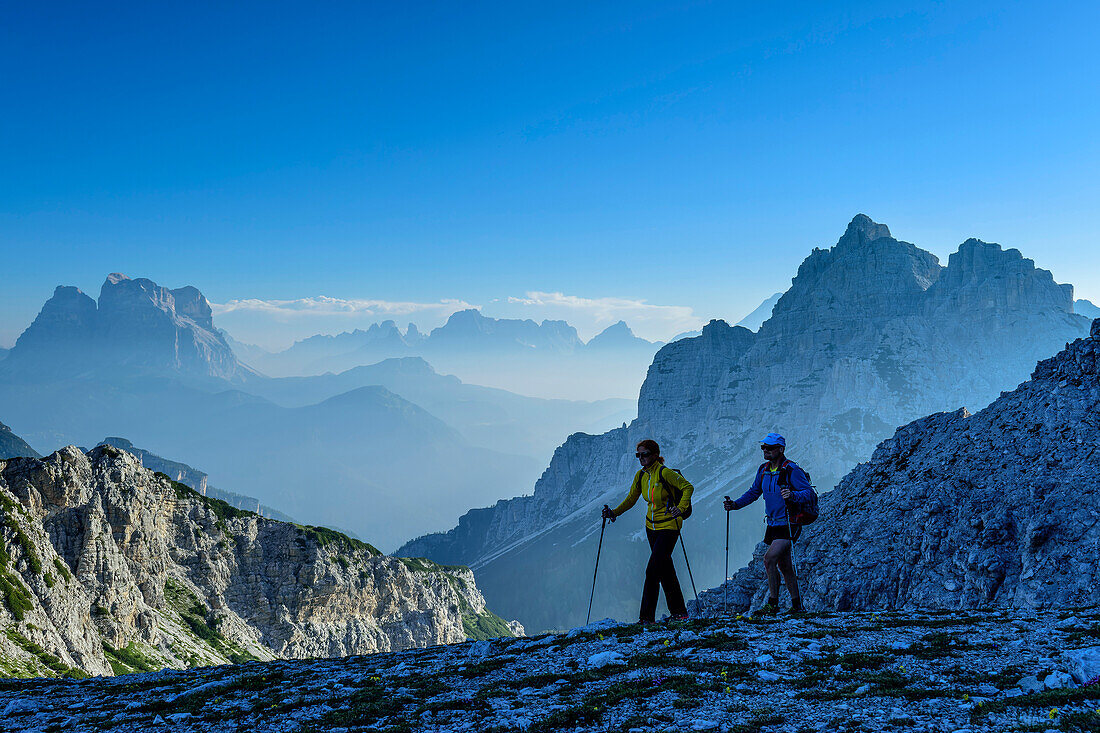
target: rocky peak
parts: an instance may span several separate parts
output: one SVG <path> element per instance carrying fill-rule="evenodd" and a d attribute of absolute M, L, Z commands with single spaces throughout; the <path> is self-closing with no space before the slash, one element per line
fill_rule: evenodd
<path fill-rule="evenodd" d="M 101 370 L 113 373 L 120 368 L 224 378 L 231 378 L 237 374 L 239 365 L 225 338 L 214 328 L 210 306 L 201 292 L 190 286 L 171 291 L 145 278 L 132 279 L 121 273 L 112 273 L 104 280 L 98 304 L 75 287 L 59 287 L 18 341 L 9 361 L 25 371 L 50 373 Z"/>
<path fill-rule="evenodd" d="M 590 341 L 588 345 L 595 343 L 631 343 L 637 338 L 625 321 L 621 320 L 616 323 L 606 328 L 598 334 Z"/>
<path fill-rule="evenodd" d="M 949 300 L 952 310 L 1003 311 L 1024 308 L 1048 309 L 1072 314 L 1074 306 L 1072 285 L 1056 283 L 1049 271 L 1037 268 L 1033 260 L 1025 258 L 1017 249 L 1003 250 L 1000 245 L 971 238 L 961 244 L 958 250 L 949 257 L 948 265 L 935 285 L 928 293 L 932 307 L 938 307 L 938 301 Z"/>
<path fill-rule="evenodd" d="M 874 222 L 870 217 L 862 213 L 856 215 L 848 225 L 845 232 L 838 242 L 838 246 L 844 247 L 851 246 L 861 246 L 881 238 L 891 238 L 891 234 L 887 225 Z"/>
<path fill-rule="evenodd" d="M 244 660 L 360 654 L 460 641 L 491 628 L 506 636 L 508 625 L 487 611 L 468 568 L 444 568 L 428 561 L 386 557 L 367 544 L 324 528 L 298 526 L 264 518 L 205 496 L 146 468 L 132 454 L 104 443 L 86 454 L 71 445 L 45 458 L 0 459 L 0 578 L 10 592 L 0 595 L 0 660 L 22 660 L 37 645 L 27 664 L 38 665 L 43 653 L 53 654 L 52 674 L 76 670 L 99 675 L 129 670 L 135 663 L 150 668 L 219 664 Z"/>
<path fill-rule="evenodd" d="M 814 249 L 799 268 L 791 286 L 775 304 L 770 318 L 761 326 L 760 333 L 767 339 L 784 339 L 795 333 L 820 332 L 826 338 L 843 340 L 846 334 L 855 335 L 854 327 L 867 328 L 888 319 L 919 310 L 922 294 L 939 278 L 941 267 L 936 257 L 912 244 L 891 238 L 888 228 L 860 215 L 854 219 L 836 245 L 828 250 Z"/>
<path fill-rule="evenodd" d="M 582 345 L 574 328 L 564 321 L 556 320 L 545 320 L 540 324 L 530 319 L 495 319 L 486 317 L 478 309 L 468 309 L 453 313 L 444 325 L 432 330 L 426 344 L 430 348 L 438 349 L 445 346 L 456 346 L 460 348 L 484 348 L 510 350 L 548 349 L 568 351 Z"/>
<path fill-rule="evenodd" d="M 432 330 L 432 336 L 441 331 L 450 332 L 475 332 L 485 330 L 490 319 L 486 318 L 479 310 L 472 308 L 454 312 L 443 326 Z"/>
<path fill-rule="evenodd" d="M 97 313 L 96 302 L 76 287 L 68 286 L 58 286 L 50 299 L 46 301 L 38 315 L 29 327 L 20 335 L 11 353 L 16 356 L 41 349 L 55 350 L 59 341 L 63 341 L 73 345 L 91 339 L 95 328 Z"/>
<path fill-rule="evenodd" d="M 212 318 L 212 310 L 205 296 L 196 288 L 192 286 L 186 286 L 181 288 L 170 291 L 174 301 L 177 314 L 190 319 L 200 327 L 210 331 L 215 331 Z"/>

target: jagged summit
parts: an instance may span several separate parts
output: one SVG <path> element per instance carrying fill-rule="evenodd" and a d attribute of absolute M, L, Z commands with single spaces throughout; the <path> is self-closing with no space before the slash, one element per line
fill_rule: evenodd
<path fill-rule="evenodd" d="M 33 322 L 19 338 L 4 364 L 6 369 L 33 374 L 67 375 L 92 373 L 100 369 L 111 373 L 126 369 L 155 374 L 173 374 L 230 379 L 239 375 L 241 367 L 225 339 L 214 327 L 210 305 L 199 290 L 191 286 L 171 290 L 145 278 L 132 279 L 121 273 L 112 273 L 104 280 L 98 303 L 74 286 L 58 286 Z"/>
<path fill-rule="evenodd" d="M 547 320 L 537 323 L 533 320 L 497 319 L 486 317 L 478 309 L 466 309 L 452 314 L 444 325 L 432 330 L 424 344 L 431 351 L 450 348 L 469 350 L 479 349 L 500 350 L 538 350 L 545 349 L 562 352 L 570 352 L 583 346 L 575 328 L 560 320 Z"/>
<path fill-rule="evenodd" d="M 989 309 L 1007 310 L 1025 303 L 1032 303 L 1068 313 L 1074 312 L 1073 285 L 1056 283 L 1051 272 L 1037 267 L 1032 259 L 1024 258 L 1018 249 L 1003 249 L 1001 245 L 970 238 L 961 244 L 958 250 L 949 257 L 948 264 L 930 293 L 932 297 L 942 293 L 944 297 L 965 300 L 967 306 Z"/>
<path fill-rule="evenodd" d="M 845 232 L 839 240 L 838 245 L 862 245 L 883 238 L 890 238 L 891 234 L 887 225 L 874 222 L 869 216 L 861 213 L 856 215 L 848 225 Z"/>
<path fill-rule="evenodd" d="M 653 349 L 652 343 L 635 335 L 625 321 L 621 320 L 608 327 L 595 336 L 585 345 L 586 349 L 597 351 L 611 349 Z"/>

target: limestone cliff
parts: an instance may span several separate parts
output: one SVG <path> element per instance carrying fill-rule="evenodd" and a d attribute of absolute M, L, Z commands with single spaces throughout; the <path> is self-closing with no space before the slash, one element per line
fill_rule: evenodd
<path fill-rule="evenodd" d="M 834 247 L 812 251 L 758 333 L 713 320 L 698 337 L 675 341 L 657 352 L 641 391 L 637 421 L 599 436 L 573 435 L 557 452 L 530 496 L 505 501 L 448 533 L 420 538 L 398 551 L 471 565 L 492 607 L 536 629 L 565 627 L 583 620 L 590 586 L 576 581 L 595 558 L 600 504 L 620 501 L 637 466 L 632 449 L 639 439 L 656 438 L 669 465 L 680 469 L 696 485 L 695 512 L 684 534 L 696 582 L 703 588 L 722 582 L 725 513 L 720 509 L 722 494 L 740 494 L 748 485 L 760 460 L 759 437 L 773 429 L 788 437 L 788 456 L 809 470 L 820 491 L 826 491 L 898 426 L 922 415 L 967 406 L 977 410 L 1026 378 L 1034 364 L 1088 331 L 1088 320 L 1073 313 L 1072 290 L 1016 251 L 969 238 L 943 268 L 932 254 L 892 237 L 885 226 L 859 214 Z M 595 613 L 627 619 L 636 614 L 641 576 L 648 550 L 637 509 L 605 532 Z M 730 545 L 733 568 L 748 560 L 762 533 L 762 508 L 755 506 L 732 517 Z"/>
<path fill-rule="evenodd" d="M 972 416 L 964 410 L 931 415 L 903 426 L 879 445 L 869 461 L 856 466 L 821 503 L 821 519 L 807 528 L 795 554 L 805 599 L 811 608 L 856 609 L 920 607 L 1062 607 L 1094 605 L 1100 588 L 1100 473 L 1100 321 L 1092 323 L 1091 337 L 1076 340 L 1053 358 L 1040 362 L 1029 380 Z M 734 610 L 762 602 L 763 575 L 758 560 L 738 573 L 726 589 Z M 707 597 L 708 604 L 720 602 L 722 588 Z"/>
<path fill-rule="evenodd" d="M 0 561 L 0 675 L 95 674 L 261 659 L 343 655 L 410 648 L 510 633 L 506 624 L 489 612 L 468 568 L 440 566 L 426 560 L 385 557 L 369 545 L 323 528 L 304 527 L 264 518 L 206 497 L 143 466 L 137 457 L 104 444 L 86 454 L 70 446 L 43 459 L 21 458 L 0 461 L 0 510 L 3 516 Z"/>

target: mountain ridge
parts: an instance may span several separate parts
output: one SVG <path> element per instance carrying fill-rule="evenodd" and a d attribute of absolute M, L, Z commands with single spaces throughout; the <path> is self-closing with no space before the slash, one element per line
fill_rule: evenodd
<path fill-rule="evenodd" d="M 1036 362 L 1088 330 L 1088 320 L 1072 313 L 1072 292 L 1014 251 L 968 239 L 944 268 L 932 254 L 887 235 L 889 229 L 857 216 L 834 247 L 812 251 L 758 333 L 713 320 L 698 337 L 667 344 L 654 358 L 639 396 L 639 417 L 629 425 L 598 436 L 572 435 L 556 453 L 531 494 L 478 510 L 452 531 L 408 542 L 400 551 L 471 565 L 490 603 L 534 629 L 570 626 L 587 602 L 578 588 L 564 585 L 565 576 L 579 573 L 595 551 L 599 505 L 618 503 L 636 468 L 632 447 L 641 438 L 656 438 L 670 466 L 680 467 L 696 487 L 691 533 L 695 546 L 722 547 L 724 520 L 717 511 L 722 494 L 743 490 L 759 461 L 758 439 L 774 429 L 788 437 L 788 455 L 809 470 L 822 490 L 830 488 L 896 427 L 918 416 L 968 403 L 977 409 L 1027 377 Z M 606 591 L 596 599 L 597 613 L 626 619 L 636 611 L 636 572 L 649 553 L 638 533 L 625 528 L 604 538 Z M 732 558 L 750 558 L 759 531 L 747 512 L 733 518 Z M 694 577 L 703 584 L 719 584 L 722 566 L 712 554 L 693 558 Z M 560 567 L 554 577 L 520 595 L 513 590 L 525 578 L 538 577 L 536 567 Z M 549 614 L 552 598 L 566 610 Z"/>
<path fill-rule="evenodd" d="M 2 578 L 8 591 L 0 610 L 0 662 L 12 673 L 11 664 L 37 666 L 51 653 L 53 674 L 108 674 L 142 669 L 263 659 L 359 653 L 465 640 L 469 631 L 491 622 L 503 631 L 508 627 L 486 610 L 469 570 L 383 556 L 376 548 L 326 529 L 288 524 L 235 509 L 143 467 L 137 457 L 106 444 L 85 454 L 71 445 L 42 459 L 20 458 L 0 462 L 0 498 L 4 515 Z"/>

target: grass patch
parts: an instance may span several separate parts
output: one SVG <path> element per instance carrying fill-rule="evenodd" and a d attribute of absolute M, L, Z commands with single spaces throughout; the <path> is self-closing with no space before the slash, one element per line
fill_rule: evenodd
<path fill-rule="evenodd" d="M 974 709 L 971 713 L 972 720 L 977 720 L 980 716 L 996 712 L 1002 712 L 1009 708 L 1028 708 L 1035 707 L 1048 710 L 1070 704 L 1089 700 L 1093 701 L 1100 700 L 1100 688 L 1094 687 L 1083 687 L 1048 690 L 1022 695 L 1015 697 L 988 701 Z"/>
<path fill-rule="evenodd" d="M 632 680 L 614 683 L 608 687 L 585 696 L 581 703 L 574 707 L 555 711 L 542 720 L 536 722 L 528 729 L 529 733 L 542 733 L 585 725 L 600 724 L 607 710 L 622 702 L 650 697 L 660 692 L 671 691 L 679 694 L 682 698 L 697 699 L 699 694 L 707 689 L 698 683 L 694 676 L 685 675 L 651 679 L 648 683 L 644 680 Z"/>
<path fill-rule="evenodd" d="M 23 621 L 26 613 L 33 608 L 33 601 L 29 591 L 18 576 L 9 572 L 4 568 L 0 568 L 0 593 L 3 597 L 6 606 L 18 622 Z"/>
<path fill-rule="evenodd" d="M 162 665 L 152 658 L 143 653 L 136 643 L 132 641 L 128 643 L 126 647 L 117 650 L 104 641 L 101 641 L 104 653 L 114 672 L 117 675 L 139 672 L 149 672 L 159 670 Z"/>
<path fill-rule="evenodd" d="M 5 514 L 4 525 L 14 534 L 16 542 L 20 547 L 29 569 L 34 574 L 42 574 L 42 565 L 33 544 L 16 519 L 15 512 L 5 506 Z M 5 566 L 10 560 L 10 556 L 5 549 L 3 559 Z"/>
<path fill-rule="evenodd" d="M 203 495 L 189 486 L 180 482 L 170 479 L 166 474 L 157 474 L 170 482 L 177 498 L 181 500 L 191 499 L 199 502 L 209 509 L 215 516 L 215 524 L 226 536 L 231 534 L 226 521 L 239 517 L 260 516 L 254 512 L 237 508 L 222 500 Z"/>
<path fill-rule="evenodd" d="M 748 643 L 739 637 L 732 635 L 723 633 L 706 637 L 695 644 L 695 648 L 700 649 L 710 649 L 716 651 L 742 651 L 749 648 Z"/>
<path fill-rule="evenodd" d="M 507 660 L 499 659 L 489 659 L 475 664 L 469 665 L 464 669 L 456 671 L 455 674 L 464 678 L 470 679 L 487 675 L 502 668 L 507 664 Z"/>
<path fill-rule="evenodd" d="M 372 545 L 326 527 L 295 524 L 304 538 L 311 540 L 322 548 L 331 546 L 346 552 L 363 551 L 372 556 L 380 556 L 384 554 Z"/>
<path fill-rule="evenodd" d="M 513 637 L 514 635 L 504 620 L 490 611 L 483 614 L 462 613 L 462 618 L 464 629 L 468 640 L 475 641 L 505 637 Z"/>
<path fill-rule="evenodd" d="M 386 686 L 382 683 L 380 678 L 369 678 L 360 689 L 350 695 L 344 704 L 343 709 L 330 712 L 323 717 L 325 728 L 342 727 L 369 726 L 382 717 L 388 717 L 400 714 L 412 699 L 409 697 L 399 697 L 389 693 Z"/>
<path fill-rule="evenodd" d="M 39 645 L 30 641 L 16 630 L 8 628 L 5 632 L 7 638 L 28 653 L 34 656 L 39 663 L 55 676 L 65 676 L 77 679 L 82 679 L 88 676 L 83 670 L 69 666 L 58 657 L 46 651 Z M 33 676 L 39 676 L 41 671 L 28 664 L 25 669 Z"/>
<path fill-rule="evenodd" d="M 904 653 L 923 660 L 935 660 L 955 656 L 957 651 L 965 649 L 972 648 L 967 642 L 956 635 L 948 632 L 935 632 L 923 636 L 920 641 L 910 646 Z"/>

